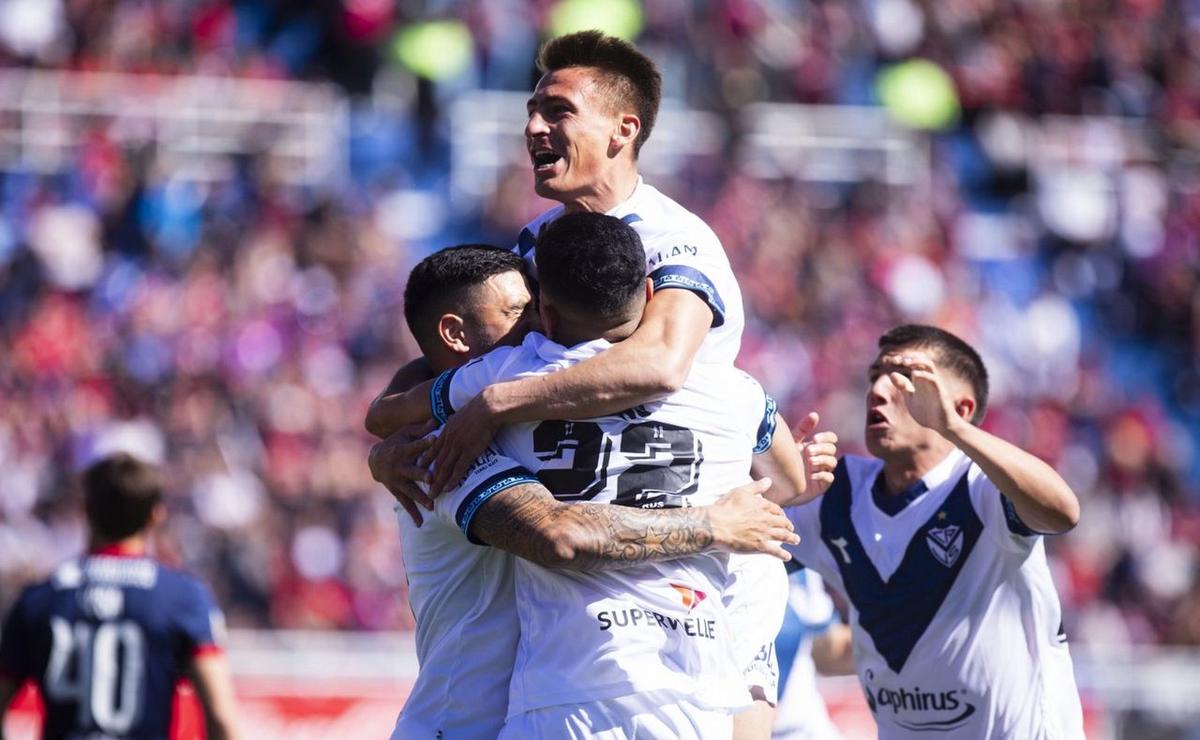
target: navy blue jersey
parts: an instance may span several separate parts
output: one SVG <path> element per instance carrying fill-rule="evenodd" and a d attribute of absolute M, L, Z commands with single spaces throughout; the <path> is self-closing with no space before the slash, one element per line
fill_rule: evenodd
<path fill-rule="evenodd" d="M 194 655 L 217 648 L 214 631 L 220 631 L 220 616 L 206 587 L 196 578 L 146 558 L 107 554 L 95 554 L 62 565 L 49 580 L 26 588 L 8 617 L 0 637 L 0 669 L 18 681 L 34 680 L 40 688 L 47 711 L 43 738 L 167 738 L 175 685 Z"/>

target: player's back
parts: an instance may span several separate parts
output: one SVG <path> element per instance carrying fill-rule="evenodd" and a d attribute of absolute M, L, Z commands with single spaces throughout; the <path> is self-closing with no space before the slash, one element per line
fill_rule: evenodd
<path fill-rule="evenodd" d="M 510 701 L 510 715 L 544 706 L 602 699 L 653 690 L 675 691 L 713 708 L 741 707 L 748 701 L 733 633 L 722 598 L 730 574 L 725 556 L 697 556 L 618 571 L 557 572 L 520 560 L 517 564 L 517 601 L 522 631 Z M 578 421 L 548 421 L 505 427 L 496 438 L 500 451 L 533 471 L 558 499 L 656 508 L 709 505 L 728 490 L 748 482 L 751 453 L 774 419 L 774 408 L 756 382 L 733 367 L 696 365 L 681 391 L 661 401 L 611 416 Z M 451 411 L 487 385 L 501 379 L 552 372 L 600 353 L 610 345 L 602 339 L 568 348 L 532 333 L 520 347 L 500 349 L 443 377 L 433 387 L 438 407 Z"/>
<path fill-rule="evenodd" d="M 37 682 L 46 706 L 45 738 L 166 738 L 170 724 L 173 691 L 194 656 L 217 648 L 214 633 L 224 629 L 207 589 L 196 578 L 147 558 L 114 554 L 95 554 L 62 564 L 48 581 L 26 588 L 7 620 L 0 648 L 0 669 Z"/>

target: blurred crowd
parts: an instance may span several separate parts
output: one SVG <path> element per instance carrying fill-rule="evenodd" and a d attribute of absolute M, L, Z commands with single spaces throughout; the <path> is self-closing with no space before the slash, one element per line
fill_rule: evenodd
<path fill-rule="evenodd" d="M 107 448 L 137 449 L 169 470 L 171 518 L 157 548 L 163 558 L 195 570 L 211 583 L 233 627 L 392 629 L 412 626 L 390 497 L 369 478 L 361 419 L 368 401 L 416 350 L 403 327 L 400 296 L 408 268 L 429 250 L 459 239 L 507 244 L 540 208 L 524 166 L 503 171 L 491 197 L 448 208 L 449 101 L 469 88 L 529 89 L 537 42 L 580 2 L 328 0 L 315 3 L 209 0 L 160 4 L 136 0 L 0 0 L 0 64 L 9 67 L 209 74 L 336 82 L 351 102 L 347 176 L 314 188 L 281 181 L 264 155 L 248 152 L 216 183 L 183 183 L 158 167 L 153 147 L 120 146 L 100 119 L 81 132 L 72 167 L 48 174 L 11 164 L 0 176 L 0 606 L 8 606 L 20 586 L 83 547 L 74 471 Z M 1200 644 L 1200 161 L 1200 5 L 1184 0 L 828 0 L 676 0 L 617 4 L 634 15 L 634 37 L 662 66 L 667 96 L 731 120 L 752 101 L 877 105 L 879 72 L 909 58 L 932 60 L 952 78 L 957 114 L 930 132 L 930 178 L 919 187 L 762 178 L 738 159 L 735 133 L 719 155 L 692 158 L 654 184 L 701 215 L 721 237 L 739 277 L 750 315 L 739 363 L 767 385 L 791 420 L 815 408 L 851 451 L 861 452 L 866 372 L 878 333 L 901 321 L 938 322 L 976 343 L 992 371 L 993 401 L 985 426 L 1054 463 L 1081 496 L 1084 517 L 1076 531 L 1047 543 L 1074 640 L 1107 644 Z M 404 52 L 405 33 L 432 21 L 450 21 L 467 32 L 468 52 L 458 69 L 419 69 Z"/>

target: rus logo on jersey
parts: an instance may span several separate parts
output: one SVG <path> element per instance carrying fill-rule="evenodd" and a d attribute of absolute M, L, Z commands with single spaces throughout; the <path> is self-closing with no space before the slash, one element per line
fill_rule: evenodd
<path fill-rule="evenodd" d="M 957 526 L 951 525 L 940 528 L 931 528 L 927 533 L 926 540 L 931 553 L 940 563 L 948 568 L 953 566 L 962 552 L 963 546 L 963 535 L 961 529 Z"/>

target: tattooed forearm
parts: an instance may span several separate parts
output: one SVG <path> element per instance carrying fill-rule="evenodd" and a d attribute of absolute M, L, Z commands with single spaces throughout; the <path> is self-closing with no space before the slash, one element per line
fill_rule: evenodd
<path fill-rule="evenodd" d="M 685 557 L 714 549 L 715 539 L 709 513 L 704 508 L 691 508 L 646 510 L 608 504 L 564 504 L 557 501 L 543 486 L 531 484 L 507 489 L 484 503 L 471 522 L 472 534 L 490 544 L 542 565 L 575 570 L 617 569 L 630 567 L 652 560 L 662 561 Z"/>

